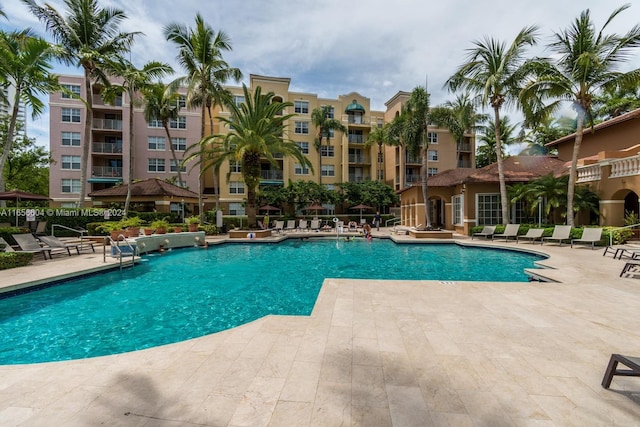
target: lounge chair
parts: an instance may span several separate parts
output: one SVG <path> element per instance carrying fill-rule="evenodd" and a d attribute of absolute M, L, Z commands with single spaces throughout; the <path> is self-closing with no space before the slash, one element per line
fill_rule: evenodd
<path fill-rule="evenodd" d="M 602 233 L 603 229 L 601 228 L 584 228 L 581 238 L 577 239 L 571 239 L 571 248 L 575 244 L 580 244 L 591 245 L 592 249 L 596 248 L 595 247 L 595 243 L 599 243 L 602 237 Z"/>
<path fill-rule="evenodd" d="M 622 277 L 627 274 L 636 272 L 636 268 L 640 267 L 640 263 L 639 262 L 629 261 L 624 266 L 619 276 L 620 277 Z M 635 277 L 635 274 L 634 276 L 631 277 Z"/>
<path fill-rule="evenodd" d="M 496 234 L 492 235 L 492 240 L 499 239 L 505 239 L 505 241 L 508 241 L 510 237 L 511 238 L 517 239 L 519 227 L 520 227 L 520 224 L 507 224 L 503 233 L 501 234 Z"/>
<path fill-rule="evenodd" d="M 282 232 L 284 228 L 284 221 L 277 220 L 275 224 L 275 231 L 278 233 Z"/>
<path fill-rule="evenodd" d="M 45 235 L 46 233 L 46 231 L 47 221 L 38 221 L 35 229 L 34 233 L 36 236 Z"/>
<path fill-rule="evenodd" d="M 47 254 L 49 254 L 49 258 L 51 258 L 51 254 L 52 248 L 45 246 L 46 247 L 41 246 L 38 240 L 31 234 L 13 234 L 12 236 L 20 248 L 24 252 L 37 253 L 41 253 L 46 261 L 47 259 Z"/>
<path fill-rule="evenodd" d="M 284 227 L 284 231 L 291 230 L 295 230 L 296 226 L 295 224 L 295 220 L 287 220 L 287 223 L 285 229 Z"/>
<path fill-rule="evenodd" d="M 516 239 L 516 243 L 519 243 L 520 238 L 521 239 L 528 240 L 533 244 L 535 244 L 535 241 L 540 239 L 541 241 L 544 231 L 544 229 L 529 229 L 525 235 L 517 236 Z"/>
<path fill-rule="evenodd" d="M 95 249 L 92 242 L 88 241 L 82 242 L 66 242 L 54 236 L 38 236 L 38 239 L 42 241 L 46 245 L 52 248 L 61 248 L 66 250 L 69 255 L 71 255 L 71 249 L 75 249 L 78 254 L 79 254 L 85 243 L 88 244 L 87 249 L 91 248 L 94 253 Z"/>
<path fill-rule="evenodd" d="M 484 226 L 481 232 L 475 233 L 472 234 L 472 241 L 475 236 L 481 237 L 480 236 L 487 238 L 485 239 L 492 237 L 495 232 L 496 226 Z"/>
<path fill-rule="evenodd" d="M 609 362 L 602 381 L 602 387 L 606 389 L 610 387 L 612 380 L 614 376 L 633 376 L 635 377 L 640 376 L 640 357 L 635 357 L 625 356 L 618 354 L 612 354 L 610 358 Z M 617 366 L 619 362 L 630 369 L 618 370 Z"/>
<path fill-rule="evenodd" d="M 552 236 L 542 238 L 541 244 L 548 240 L 553 241 L 557 241 L 559 244 L 559 246 L 562 246 L 562 240 L 571 240 L 570 234 L 572 226 L 566 225 L 556 225 L 553 231 Z"/>
<path fill-rule="evenodd" d="M 614 259 L 619 259 L 626 258 L 634 260 L 640 257 L 640 246 L 636 245 L 628 245 L 614 246 L 607 246 L 603 253 L 603 257 L 612 252 Z"/>
<path fill-rule="evenodd" d="M 298 230 L 301 231 L 306 231 L 308 225 L 307 220 L 301 220 L 303 219 L 299 220 Z"/>
<path fill-rule="evenodd" d="M 310 230 L 312 231 L 316 231 L 320 229 L 320 220 L 311 220 L 310 225 Z"/>
<path fill-rule="evenodd" d="M 0 238 L 0 252 L 14 252 L 14 249 L 8 243 L 8 242 L 1 237 Z"/>

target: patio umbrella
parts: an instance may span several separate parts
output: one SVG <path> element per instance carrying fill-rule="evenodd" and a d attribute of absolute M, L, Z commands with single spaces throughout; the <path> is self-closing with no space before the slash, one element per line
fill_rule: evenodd
<path fill-rule="evenodd" d="M 19 190 L 14 190 L 12 191 L 0 192 L 0 200 L 15 200 L 17 209 L 18 205 L 18 201 L 49 201 L 50 197 L 27 192 Z M 18 218 L 16 214 L 16 227 L 18 224 Z"/>
<path fill-rule="evenodd" d="M 319 204 L 315 203 L 311 205 L 304 209 L 305 210 L 307 211 L 314 210 L 317 217 L 317 211 L 319 210 L 323 210 L 326 208 L 323 206 Z"/>
<path fill-rule="evenodd" d="M 280 211 L 280 209 L 276 207 L 272 206 L 268 204 L 260 207 L 259 208 L 260 211 L 268 211 L 266 212 L 273 211 Z"/>
<path fill-rule="evenodd" d="M 367 210 L 374 209 L 373 207 L 366 205 L 362 204 L 358 204 L 358 205 L 352 207 L 349 209 L 358 210 L 360 211 L 360 222 L 362 222 L 362 212 L 363 210 Z"/>

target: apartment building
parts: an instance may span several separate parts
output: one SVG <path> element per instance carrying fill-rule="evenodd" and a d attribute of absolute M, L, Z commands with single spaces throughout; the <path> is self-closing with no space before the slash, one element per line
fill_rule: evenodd
<path fill-rule="evenodd" d="M 250 75 L 249 88 L 251 93 L 258 87 L 275 94 L 274 100 L 293 103 L 283 114 L 296 114 L 288 122 L 286 137 L 296 142 L 313 166 L 313 171 L 289 158 L 277 158 L 277 167 L 264 160 L 262 164 L 262 184 L 284 186 L 290 181 L 312 180 L 332 189 L 342 182 L 357 182 L 369 180 L 381 180 L 399 190 L 419 183 L 420 159 L 411 158 L 403 147 L 384 147 L 380 153 L 377 144 L 367 144 L 370 133 L 398 115 L 410 94 L 400 91 L 386 103 L 386 111 L 372 110 L 370 99 L 354 91 L 333 99 L 321 98 L 317 94 L 290 91 L 290 78 Z M 135 143 L 131 144 L 129 133 L 129 113 L 132 105 L 126 94 L 110 103 L 103 101 L 100 86 L 94 86 L 92 135 L 89 160 L 87 194 L 128 181 L 130 146 L 134 149 L 133 178 L 137 180 L 152 178 L 176 180 L 177 171 L 170 150 L 170 142 L 182 160 L 186 148 L 200 140 L 201 112 L 186 108 L 186 98 L 181 99 L 180 119 L 171 123 L 171 143 L 167 138 L 160 121 L 145 121 L 143 107 L 134 102 L 133 126 Z M 50 149 L 53 160 L 50 170 L 50 194 L 53 206 L 75 207 L 79 199 L 81 163 L 85 108 L 81 99 L 59 92 L 50 94 Z M 205 172 L 200 183 L 199 169 L 182 168 L 185 188 L 204 194 L 204 210 L 219 206 L 226 215 L 243 215 L 246 193 L 239 163 L 229 162 L 221 167 L 215 179 L 211 170 Z M 475 144 L 470 134 L 464 144 L 456 144 L 447 130 L 429 127 L 429 175 L 458 167 L 473 167 Z M 317 131 L 311 117 L 313 109 L 330 105 L 334 117 L 345 126 L 347 132 L 330 132 L 328 142 L 325 136 L 319 151 L 313 146 Z M 60 82 L 66 89 L 84 99 L 84 81 L 82 76 L 60 76 Z M 242 86 L 227 86 L 237 104 L 245 101 Z M 215 120 L 211 130 L 207 119 L 206 134 L 229 132 Z M 217 106 L 213 117 L 229 116 L 228 110 Z M 169 209 L 179 211 L 181 201 L 176 201 Z M 327 211 L 333 212 L 336 207 L 326 204 Z M 86 197 L 87 206 L 93 203 Z"/>
<path fill-rule="evenodd" d="M 146 122 L 143 107 L 132 102 L 125 93 L 109 104 L 102 98 L 100 85 L 93 85 L 93 121 L 91 125 L 91 144 L 88 162 L 86 196 L 91 192 L 127 182 L 129 178 L 129 151 L 133 146 L 133 179 L 157 178 L 175 181 L 179 164 L 186 148 L 200 140 L 200 114 L 185 108 L 186 98 L 181 99 L 182 107 L 179 119 L 170 123 L 170 142 L 160 121 Z M 80 98 L 61 92 L 50 93 L 50 151 L 53 162 L 50 168 L 50 196 L 53 206 L 76 207 L 80 197 L 82 146 L 86 109 L 84 104 L 85 94 L 84 80 L 82 76 L 62 75 L 58 80 L 66 89 Z M 189 173 L 183 167 L 183 186 L 197 192 L 200 188 L 198 173 Z M 130 111 L 133 107 L 133 128 L 135 141 L 130 141 Z M 169 144 L 173 144 L 178 158 L 178 165 L 174 164 Z M 180 207 L 180 200 L 171 209 L 178 211 Z M 86 197 L 86 204 L 91 206 L 91 199 Z"/>

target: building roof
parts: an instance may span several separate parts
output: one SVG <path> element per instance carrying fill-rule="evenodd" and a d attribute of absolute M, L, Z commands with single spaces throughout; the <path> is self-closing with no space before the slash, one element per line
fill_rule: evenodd
<path fill-rule="evenodd" d="M 594 133 L 599 130 L 625 122 L 634 119 L 640 118 L 640 108 L 602 122 L 592 127 L 584 127 L 584 134 Z M 545 144 L 545 146 L 553 146 L 561 144 L 565 142 L 572 141 L 575 139 L 576 134 L 575 132 L 571 134 Z"/>
<path fill-rule="evenodd" d="M 138 196 L 175 197 L 180 198 L 198 198 L 198 194 L 194 192 L 157 178 L 152 178 L 135 182 L 132 185 L 131 194 L 133 197 Z M 129 184 L 125 184 L 89 193 L 89 197 L 126 197 Z"/>
<path fill-rule="evenodd" d="M 365 112 L 365 108 L 354 99 L 351 104 L 348 105 L 345 109 L 345 113 L 352 112 L 356 111 Z"/>

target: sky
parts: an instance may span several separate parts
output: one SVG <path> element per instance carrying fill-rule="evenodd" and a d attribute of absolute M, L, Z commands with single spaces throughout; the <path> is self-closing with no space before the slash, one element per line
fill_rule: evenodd
<path fill-rule="evenodd" d="M 242 69 L 247 84 L 250 74 L 291 78 L 290 91 L 316 93 L 321 97 L 333 99 L 353 91 L 371 99 L 371 109 L 385 111 L 385 102 L 399 91 L 410 91 L 417 86 L 427 84 L 432 107 L 455 98 L 443 85 L 464 61 L 473 42 L 487 37 L 510 43 L 524 26 L 539 25 L 539 45 L 531 49 L 531 55 L 551 55 L 544 47 L 552 38 L 553 33 L 563 31 L 587 8 L 599 30 L 615 8 L 622 6 L 625 2 L 596 0 L 485 0 L 481 1 L 455 0 L 436 1 L 426 0 L 321 0 L 178 0 L 100 0 L 101 6 L 119 8 L 129 16 L 121 25 L 122 31 L 139 31 L 145 34 L 137 38 L 130 58 L 138 67 L 151 60 L 167 61 L 176 71 L 176 77 L 183 73 L 176 60 L 177 48 L 165 40 L 163 30 L 166 25 L 176 22 L 193 28 L 198 11 L 215 31 L 224 31 L 231 39 L 233 51 L 223 53 L 229 65 Z M 9 21 L 0 20 L 0 28 L 11 29 L 30 27 L 51 41 L 43 25 L 32 16 L 20 0 L 2 0 L 2 6 Z M 640 22 L 640 0 L 632 0 L 631 7 L 616 17 L 605 33 L 625 33 Z M 48 146 L 48 111 L 39 118 L 28 123 L 28 133 L 39 145 Z M 59 74 L 83 74 L 80 70 L 56 64 L 54 71 Z M 621 71 L 640 67 L 639 49 Z M 62 13 L 65 5 L 60 0 L 48 0 L 49 4 Z M 518 113 L 505 111 L 517 119 Z"/>

